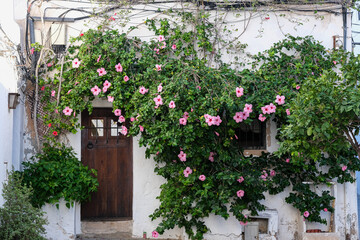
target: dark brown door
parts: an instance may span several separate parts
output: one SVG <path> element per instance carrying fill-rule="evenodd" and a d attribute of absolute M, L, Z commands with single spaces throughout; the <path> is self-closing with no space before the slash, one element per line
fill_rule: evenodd
<path fill-rule="evenodd" d="M 115 116 L 111 109 L 107 108 L 95 108 L 90 116 L 87 111 L 82 113 L 82 125 L 85 128 L 81 131 L 82 141 L 82 146 L 81 159 L 84 165 L 97 170 L 98 175 L 99 187 L 97 192 L 92 194 L 90 202 L 81 205 L 81 219 L 132 219 L 132 200 L 133 178 L 132 153 L 132 138 L 124 136 L 119 133 L 122 124 L 118 123 L 118 117 Z"/>

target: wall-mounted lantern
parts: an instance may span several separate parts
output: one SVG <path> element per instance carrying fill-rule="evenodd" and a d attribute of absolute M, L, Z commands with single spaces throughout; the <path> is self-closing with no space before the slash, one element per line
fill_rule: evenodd
<path fill-rule="evenodd" d="M 19 98 L 20 94 L 18 93 L 8 93 L 8 108 L 11 109 L 16 109 L 16 105 L 17 106 L 19 102 Z"/>

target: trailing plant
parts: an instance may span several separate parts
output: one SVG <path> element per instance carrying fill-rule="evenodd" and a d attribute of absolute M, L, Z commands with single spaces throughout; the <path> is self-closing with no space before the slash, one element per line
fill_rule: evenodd
<path fill-rule="evenodd" d="M 46 240 L 43 236 L 45 233 L 44 225 L 46 225 L 47 221 L 44 217 L 44 213 L 43 211 L 32 206 L 31 202 L 30 202 L 33 191 L 31 187 L 22 185 L 22 180 L 20 174 L 12 171 L 9 175 L 8 181 L 3 184 L 3 191 L 2 195 L 5 201 L 3 205 L 0 209 L 0 235 L 2 240 L 14 240 L 18 239 L 31 240 Z"/>
<path fill-rule="evenodd" d="M 267 191 L 271 194 L 281 193 L 288 186 L 293 190 L 285 200 L 300 211 L 308 221 L 326 222 L 320 216 L 321 210 L 334 211 L 330 202 L 334 199 L 327 190 L 319 195 L 303 182 L 309 182 L 315 185 L 326 185 L 333 181 L 354 181 L 349 170 L 359 170 L 359 160 L 355 158 L 348 143 L 325 156 L 320 153 L 315 160 L 305 147 L 296 156 L 286 149 L 274 154 L 264 153 L 259 157 L 245 156 L 239 144 L 236 132 L 241 122 L 249 124 L 256 119 L 263 121 L 275 121 L 278 129 L 286 129 L 293 120 L 297 98 L 301 89 L 314 79 L 318 79 L 325 71 L 332 72 L 343 53 L 331 53 L 311 37 L 302 38 L 289 36 L 266 51 L 255 56 L 249 69 L 238 71 L 220 60 L 222 51 L 214 49 L 217 32 L 210 23 L 208 14 L 201 12 L 191 14 L 182 12 L 179 16 L 183 22 L 176 23 L 166 19 L 146 21 L 146 26 L 158 36 L 148 42 L 101 26 L 96 30 L 90 30 L 75 38 L 64 61 L 50 67 L 50 70 L 59 70 L 53 76 L 43 75 L 40 80 L 42 101 L 47 102 L 45 122 L 50 125 L 47 139 L 50 145 L 56 145 L 60 134 L 79 131 L 78 115 L 85 109 L 92 110 L 92 100 L 99 98 L 112 102 L 115 116 L 119 116 L 119 122 L 130 119 L 131 127 L 122 126 L 121 135 L 141 135 L 139 144 L 146 147 L 146 157 L 153 156 L 156 163 L 155 172 L 167 180 L 161 187 L 160 205 L 150 217 L 162 219 L 154 235 L 176 226 L 183 227 L 191 239 L 203 239 L 203 234 L 209 231 L 203 220 L 211 214 L 219 215 L 226 219 L 231 213 L 243 224 L 247 223 L 246 209 L 254 215 L 266 208 L 262 201 Z M 298 138 L 284 134 L 276 136 L 279 141 L 297 144 Z M 209 64 L 212 59 L 216 60 L 216 69 Z M 349 168 L 344 170 L 339 164 L 346 163 Z M 313 145 L 317 152 L 322 152 L 318 145 Z M 188 24 L 197 27 L 188 29 Z"/>
<path fill-rule="evenodd" d="M 32 162 L 23 162 L 24 170 L 22 173 L 22 180 L 25 185 L 31 186 L 34 190 L 33 194 L 31 198 L 31 203 L 36 207 L 40 207 L 47 203 L 54 204 L 58 207 L 59 200 L 63 198 L 66 202 L 67 207 L 73 206 L 74 202 L 84 202 L 89 200 L 91 192 L 97 192 L 98 182 L 96 176 L 96 170 L 93 169 L 89 170 L 87 166 L 83 166 L 81 162 L 77 158 L 72 148 L 67 147 L 63 145 L 54 147 L 53 146 L 45 145 L 43 149 L 43 153 L 38 154 L 32 158 Z"/>

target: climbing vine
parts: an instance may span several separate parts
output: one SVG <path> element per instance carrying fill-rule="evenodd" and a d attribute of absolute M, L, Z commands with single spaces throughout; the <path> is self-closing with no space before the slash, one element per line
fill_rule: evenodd
<path fill-rule="evenodd" d="M 333 72 L 341 58 L 346 54 L 329 52 L 321 44 L 310 37 L 301 38 L 289 36 L 268 50 L 253 57 L 252 66 L 240 72 L 221 60 L 221 52 L 213 43 L 216 31 L 208 19 L 209 15 L 200 11 L 195 14 L 180 13 L 181 23 L 175 23 L 166 18 L 147 20 L 145 24 L 157 36 L 147 42 L 103 26 L 81 34 L 74 39 L 63 62 L 52 59 L 48 70 L 56 73 L 52 75 L 43 74 L 39 82 L 42 101 L 47 102 L 44 120 L 49 126 L 47 141 L 55 146 L 60 135 L 70 132 L 75 133 L 81 128 L 78 115 L 86 109 L 92 112 L 92 101 L 99 98 L 112 102 L 115 117 L 119 117 L 121 128 L 120 134 L 128 136 L 140 135 L 140 145 L 146 146 L 146 157 L 153 156 L 156 163 L 155 172 L 166 180 L 158 197 L 161 203 L 150 217 L 154 219 L 161 218 L 161 223 L 153 233 L 153 237 L 175 227 L 184 227 L 190 239 L 203 239 L 203 234 L 209 231 L 203 220 L 211 214 L 219 215 L 226 219 L 232 214 L 245 226 L 248 220 L 245 210 L 249 210 L 253 216 L 267 207 L 260 201 L 265 198 L 265 193 L 276 194 L 289 187 L 293 190 L 285 200 L 301 212 L 308 221 L 327 222 L 319 216 L 321 211 L 334 211 L 331 202 L 333 198 L 328 190 L 319 195 L 304 181 L 314 184 L 327 184 L 335 180 L 341 183 L 354 180 L 349 171 L 359 170 L 359 162 L 349 144 L 345 141 L 338 150 L 325 156 L 320 153 L 316 159 L 308 157 L 307 147 L 294 156 L 295 150 L 289 150 L 285 146 L 277 154 L 264 153 L 259 157 L 245 156 L 239 144 L 236 132 L 241 123 L 249 124 L 256 119 L 263 122 L 271 121 L 276 123 L 278 132 L 283 132 L 293 121 L 294 102 L 308 82 L 321 77 L 324 71 Z M 278 133 L 277 138 L 280 142 L 294 142 L 300 139 Z M 197 24 L 195 28 L 186 28 L 188 22 Z M 124 123 L 127 119 L 131 120 L 129 129 Z M 210 66 L 213 59 L 217 67 Z"/>

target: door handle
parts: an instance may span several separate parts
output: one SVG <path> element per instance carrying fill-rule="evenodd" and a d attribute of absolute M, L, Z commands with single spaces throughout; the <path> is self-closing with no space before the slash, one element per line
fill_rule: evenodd
<path fill-rule="evenodd" d="M 92 142 L 89 142 L 87 145 L 88 150 L 89 149 L 92 149 L 94 146 Z"/>

